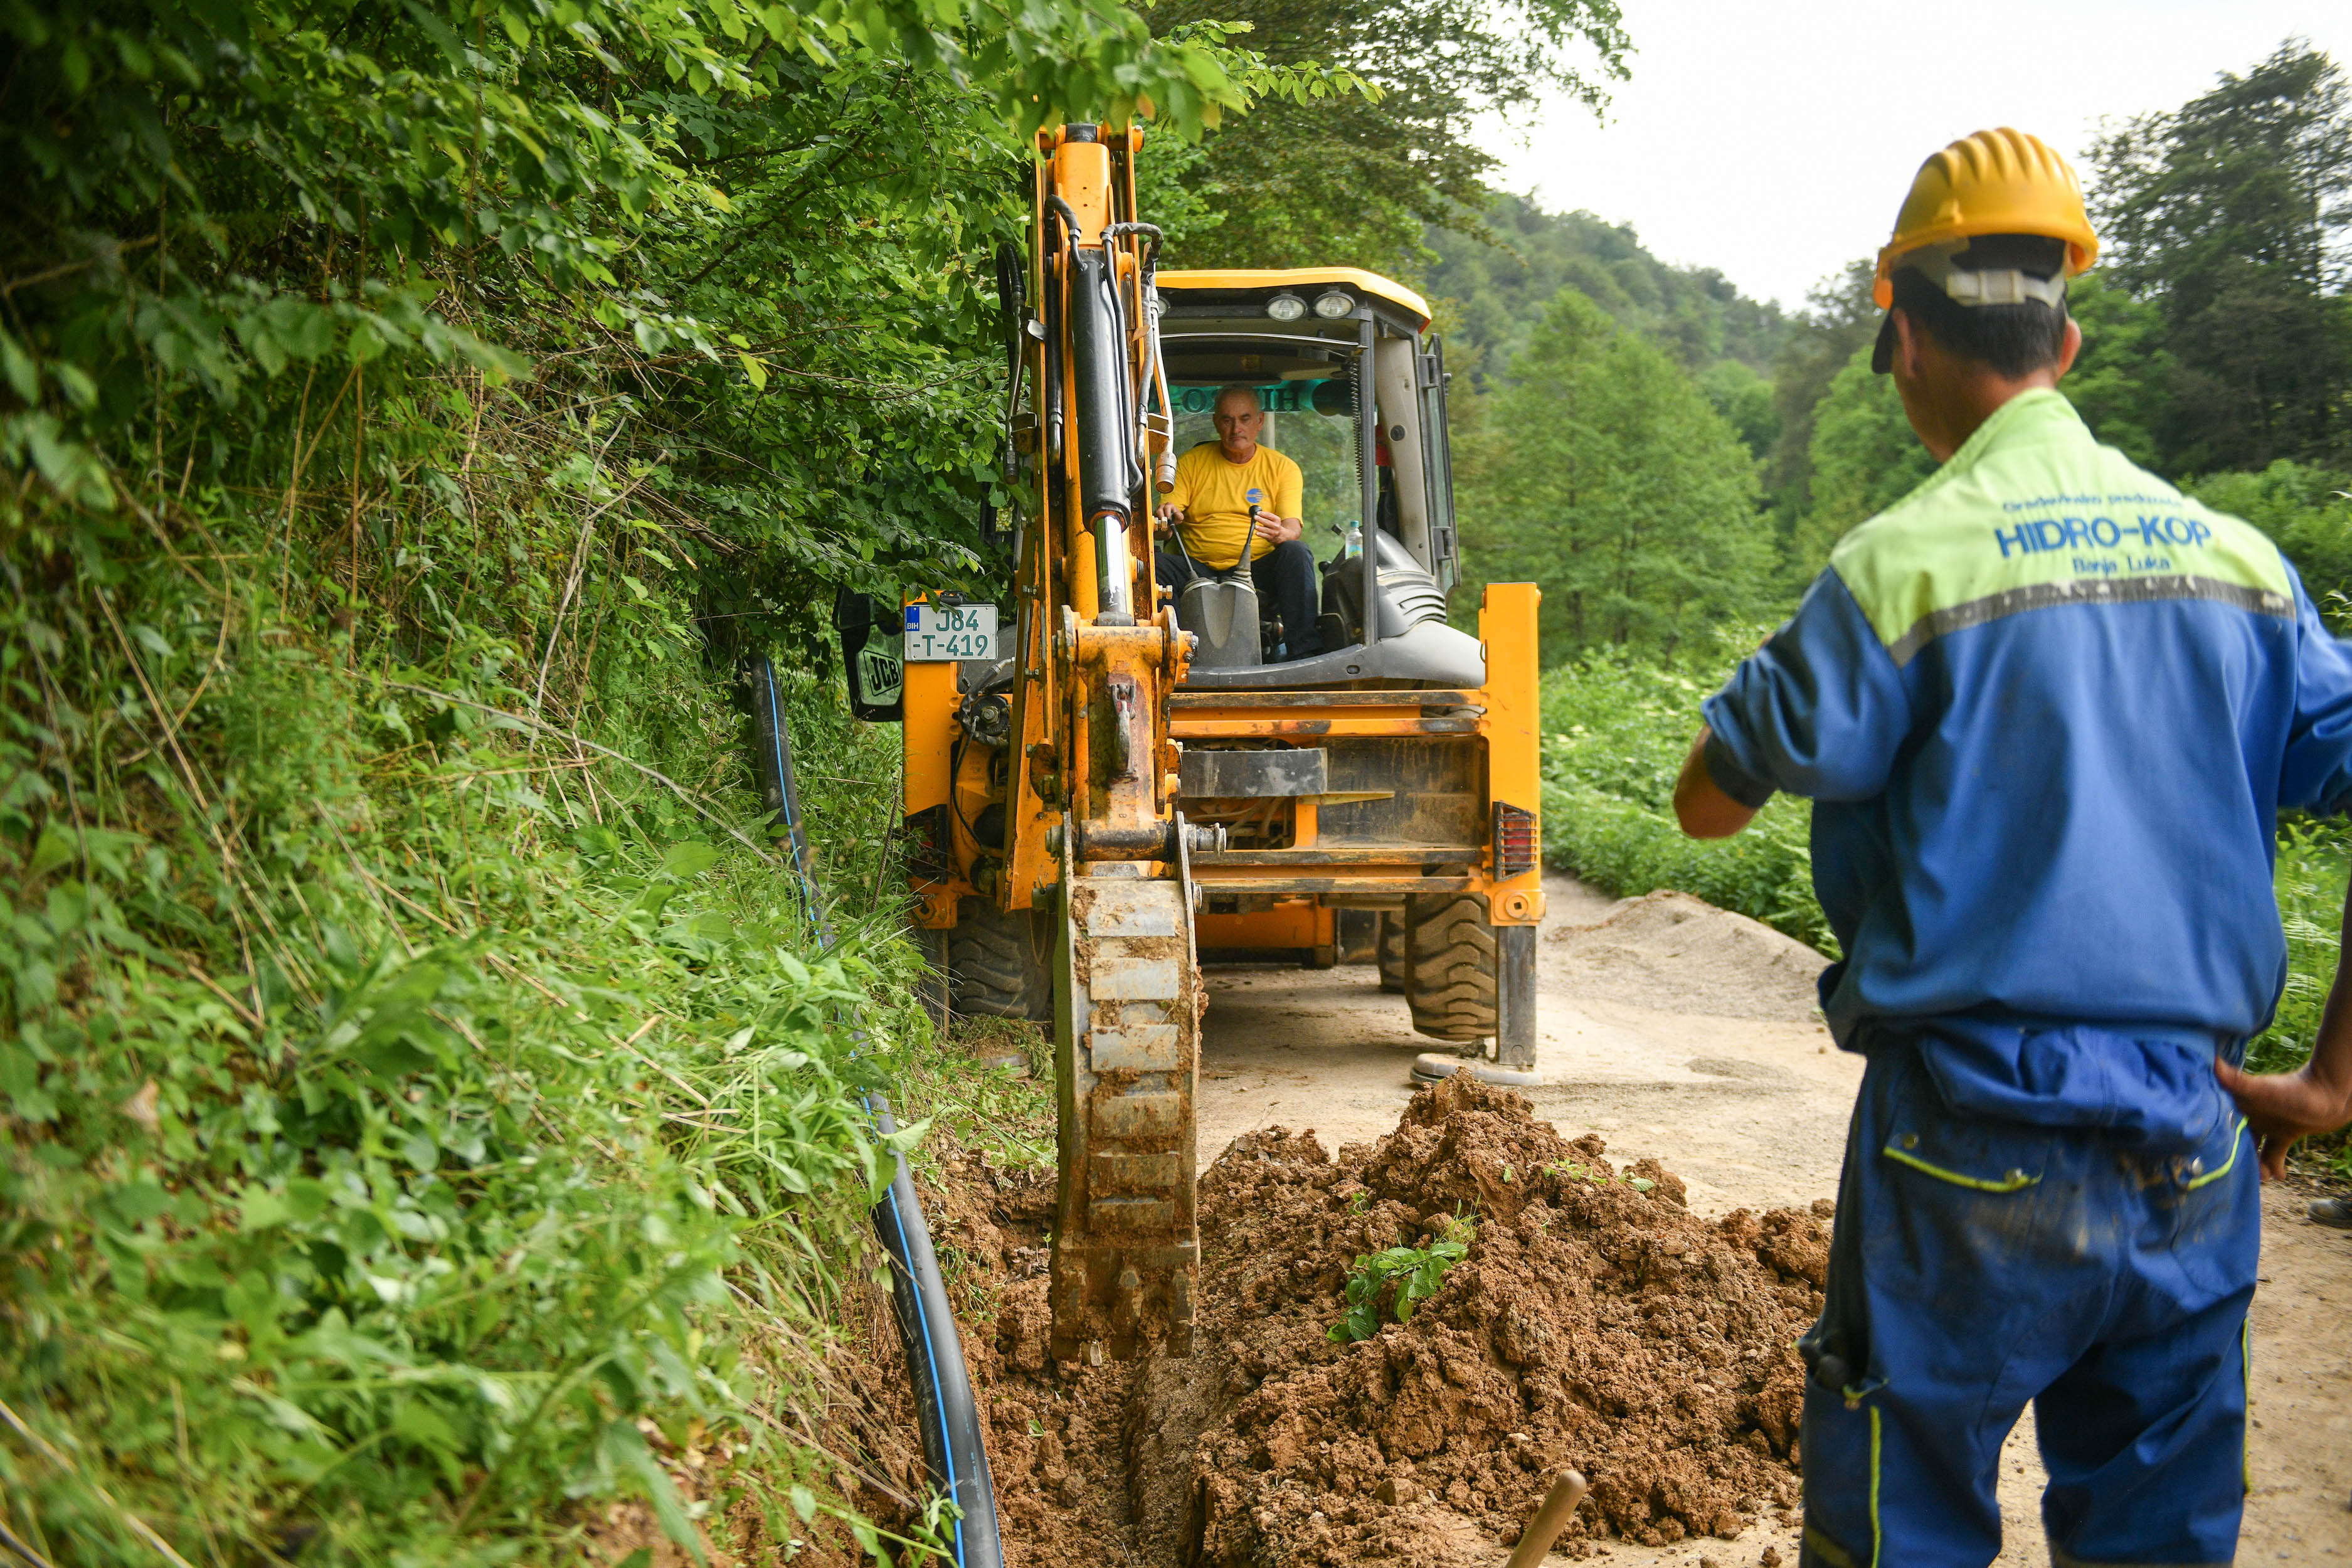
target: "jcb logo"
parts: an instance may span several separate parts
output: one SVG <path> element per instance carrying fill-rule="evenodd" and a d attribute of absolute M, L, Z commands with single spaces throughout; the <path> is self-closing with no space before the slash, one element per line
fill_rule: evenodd
<path fill-rule="evenodd" d="M 904 668 L 898 640 L 870 637 L 856 655 L 858 683 L 865 700 L 872 706 L 887 706 L 900 701 L 903 691 Z"/>

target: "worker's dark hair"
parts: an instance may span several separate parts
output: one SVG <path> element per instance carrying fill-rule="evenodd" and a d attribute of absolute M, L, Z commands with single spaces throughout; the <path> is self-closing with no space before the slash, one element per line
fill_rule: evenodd
<path fill-rule="evenodd" d="M 2067 311 L 2032 301 L 2015 304 L 1963 306 L 1916 268 L 1898 268 L 1893 278 L 1894 304 L 1948 351 L 1985 364 L 2011 380 L 2056 363 L 2063 346 Z M 2043 279 L 2062 273 L 2064 264 L 2065 242 L 2038 235 L 1977 236 L 1968 249 L 1953 258 L 1955 267 L 1968 271 L 2013 268 Z"/>

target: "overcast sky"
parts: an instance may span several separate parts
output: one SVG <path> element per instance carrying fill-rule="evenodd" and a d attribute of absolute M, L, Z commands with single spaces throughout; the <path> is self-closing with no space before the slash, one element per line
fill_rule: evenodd
<path fill-rule="evenodd" d="M 2010 124 L 2053 142 L 2089 178 L 2087 152 L 2101 120 L 2175 108 L 2212 85 L 2219 71 L 2250 69 L 2290 35 L 2301 36 L 2352 70 L 2352 5 L 2344 0 L 2082 0 L 1906 5 L 1843 0 L 1623 0 L 1635 48 L 1631 80 L 1616 85 L 1604 123 L 1563 99 L 1524 127 L 1496 127 L 1491 148 L 1504 160 L 1496 183 L 1558 212 L 1581 208 L 1635 227 L 1645 246 L 1667 262 L 1718 268 L 1745 292 L 1799 309 L 1815 280 L 1884 243 L 1910 178 L 1927 153 L 1977 129 Z"/>

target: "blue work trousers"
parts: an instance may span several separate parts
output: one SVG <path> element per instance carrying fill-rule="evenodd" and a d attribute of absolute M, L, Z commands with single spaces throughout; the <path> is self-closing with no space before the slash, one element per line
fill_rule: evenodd
<path fill-rule="evenodd" d="M 2096 1128 L 2033 1126 L 1958 1114 L 1946 1104 L 1916 1045 L 1895 1041 L 1872 1049 L 1846 1149 L 1823 1317 L 1802 1344 L 1811 1367 L 1801 1427 L 1806 1568 L 1985 1568 L 2002 1544 L 1995 1488 L 2001 1446 L 2029 1400 L 2049 1481 L 2041 1510 L 2053 1564 L 2224 1564 L 2233 1560 L 2246 1486 L 2247 1311 L 2256 1280 L 2259 1244 L 2258 1169 L 2252 1138 L 2216 1081 L 2216 1103 L 2168 1146 L 2125 1141 Z"/>

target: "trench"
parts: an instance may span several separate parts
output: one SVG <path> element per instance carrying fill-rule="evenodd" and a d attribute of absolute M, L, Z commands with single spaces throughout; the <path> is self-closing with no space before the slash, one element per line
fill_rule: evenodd
<path fill-rule="evenodd" d="M 1543 1085 L 1526 1092 L 1525 1121 L 1453 1142 L 1406 1127 L 1407 1160 L 1438 1166 L 1433 1192 L 1411 1191 L 1366 1158 L 1412 1108 L 1406 1073 L 1421 1041 L 1368 970 L 1211 969 L 1198 1111 L 1203 1167 L 1203 1319 L 1191 1359 L 1094 1368 L 1054 1364 L 1044 1352 L 1051 1169 L 1004 1164 L 947 1139 L 923 1199 L 954 1268 L 955 1307 L 986 1420 L 1008 1562 L 1016 1565 L 1408 1563 L 1498 1568 L 1552 1465 L 1572 1460 L 1596 1481 L 1553 1560 L 1684 1568 L 1796 1563 L 1795 1468 L 1775 1446 L 1773 1398 L 1793 1393 L 1794 1358 L 1773 1362 L 1812 1312 L 1814 1260 L 1860 1061 L 1831 1048 L 1809 1006 L 1815 956 L 1752 923 L 1675 894 L 1619 905 L 1558 879 L 1539 945 Z M 2341 1510 L 2352 1476 L 2336 1434 L 2352 1414 L 2352 1378 L 2328 1302 L 2352 1299 L 2352 1245 L 2301 1220 L 2308 1189 L 2267 1190 L 2264 1283 L 2254 1302 L 2253 1468 L 2242 1546 L 2250 1558 L 2352 1561 Z M 1428 1210 L 1460 1205 L 1486 1215 L 1469 1254 L 1405 1327 L 1382 1329 L 1385 1403 L 1366 1400 L 1362 1349 L 1327 1345 L 1349 1265 L 1379 1240 L 1426 1242 Z M 2010 1533 L 1997 1568 L 2045 1563 L 2035 1520 L 2040 1479 L 2029 1420 L 2003 1455 L 2000 1494 Z M 1548 1136 L 1578 1152 L 1547 1157 L 1617 1177 L 1655 1172 L 1649 1194 L 1623 1182 L 1554 1184 L 1502 1218 L 1478 1179 L 1514 1188 Z M 1530 1210 L 1585 1249 L 1531 1258 Z M 1670 1175 L 1683 1188 L 1679 1205 L 1655 1197 Z M 1390 1237 L 1364 1232 L 1385 1214 Z"/>
<path fill-rule="evenodd" d="M 1441 1111 L 1408 1085 L 1412 1058 L 1425 1047 L 1368 966 L 1326 971 L 1213 966 L 1202 1047 L 1202 1322 L 1192 1357 L 1088 1367 L 1049 1359 L 1045 1293 L 1053 1174 L 950 1148 L 924 1205 L 958 1266 L 954 1289 L 983 1407 L 1009 1563 L 1050 1565 L 1370 1562 L 1500 1564 L 1552 1474 L 1571 1463 L 1595 1478 L 1594 1496 L 1555 1551 L 1568 1560 L 1605 1549 L 1621 1562 L 1738 1538 L 1750 1550 L 1779 1541 L 1791 1563 L 1795 1473 L 1787 1461 L 1801 1377 L 1789 1345 L 1816 1308 L 1825 1219 L 1807 1207 L 1709 1221 L 1690 1212 L 1682 1182 L 1654 1161 L 1622 1162 L 1570 1111 L 1600 1109 L 1588 1094 L 1543 1109 L 1524 1096 L 1486 1089 Z M 1471 1218 L 1467 1252 L 1404 1325 L 1384 1299 L 1381 1328 L 1366 1344 L 1331 1342 L 1356 1261 L 1390 1247 L 1428 1249 L 1457 1215 Z M 1693 1070 L 1701 1095 L 1754 1082 Z M 1782 1022 L 1793 1045 L 1814 1051 L 1806 1025 Z"/>

